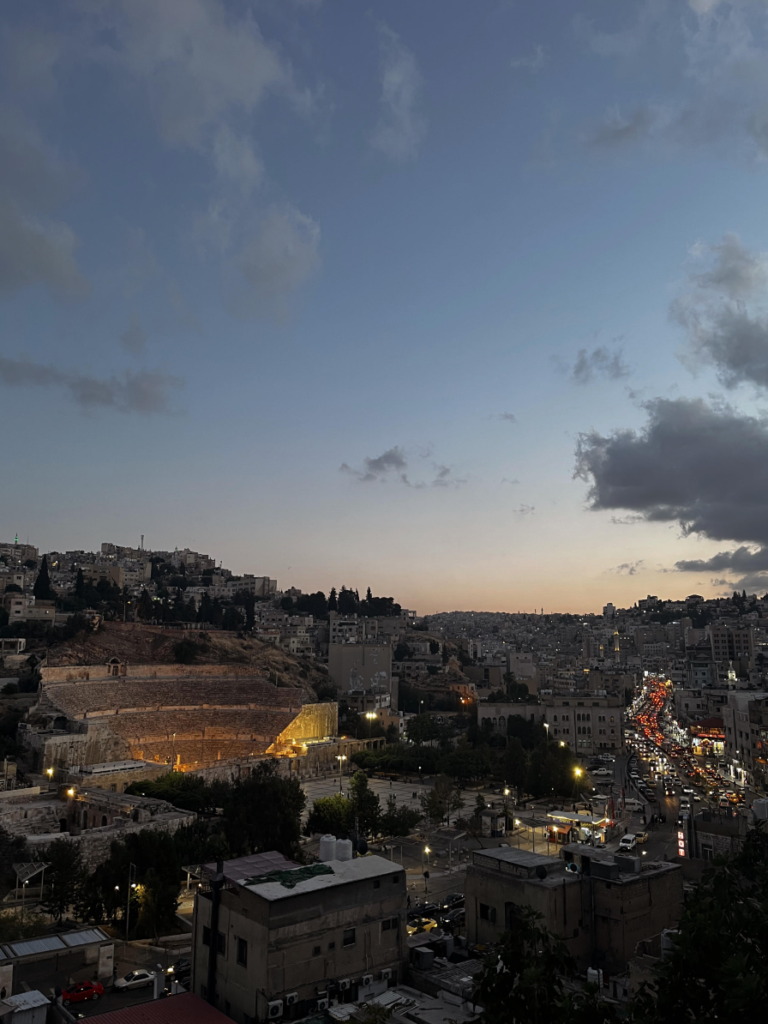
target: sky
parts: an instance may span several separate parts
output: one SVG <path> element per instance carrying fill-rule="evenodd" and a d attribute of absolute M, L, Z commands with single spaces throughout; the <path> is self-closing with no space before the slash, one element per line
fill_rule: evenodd
<path fill-rule="evenodd" d="M 204 551 L 234 571 L 267 575 L 306 591 L 369 587 L 415 610 L 590 611 L 656 594 L 664 598 L 768 590 L 768 9 L 767 0 L 386 0 L 42 0 L 6 7 L 0 37 L 0 401 L 5 429 L 0 457 L 0 540 L 28 539 L 42 550 L 95 549 L 103 542 Z"/>

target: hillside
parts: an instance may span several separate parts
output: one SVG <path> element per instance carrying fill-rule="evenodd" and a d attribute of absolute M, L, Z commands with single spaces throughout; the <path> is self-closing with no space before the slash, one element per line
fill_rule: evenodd
<path fill-rule="evenodd" d="M 299 659 L 270 644 L 232 632 L 217 631 L 203 632 L 168 629 L 136 623 L 107 622 L 96 632 L 83 632 L 71 639 L 55 643 L 48 648 L 45 665 L 54 666 L 102 664 L 114 657 L 132 664 L 173 664 L 179 662 L 179 652 L 195 664 L 236 664 L 250 667 L 253 672 L 281 685 L 302 688 L 310 702 L 317 699 L 317 686 L 328 686 L 327 670 L 306 659 Z"/>

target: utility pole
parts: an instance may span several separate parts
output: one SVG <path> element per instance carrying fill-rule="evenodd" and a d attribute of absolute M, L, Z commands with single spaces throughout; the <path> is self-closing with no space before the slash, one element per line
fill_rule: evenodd
<path fill-rule="evenodd" d="M 135 877 L 136 879 L 136 867 L 131 861 L 129 865 L 128 888 L 128 892 L 126 904 L 126 944 L 129 937 L 130 905 L 132 890 L 136 888 Z"/>

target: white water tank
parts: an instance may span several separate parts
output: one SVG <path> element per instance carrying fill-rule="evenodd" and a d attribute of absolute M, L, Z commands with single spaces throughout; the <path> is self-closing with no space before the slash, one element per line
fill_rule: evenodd
<path fill-rule="evenodd" d="M 597 969 L 589 968 L 587 971 L 587 983 L 596 984 L 601 987 L 603 983 L 603 973 L 601 969 Z"/>
<path fill-rule="evenodd" d="M 327 834 L 321 837 L 319 845 L 319 858 L 321 862 L 326 862 L 337 859 L 337 841 L 335 836 L 331 834 Z"/>
<path fill-rule="evenodd" d="M 348 839 L 344 839 L 336 841 L 336 859 L 339 861 L 348 861 L 352 859 L 353 847 L 352 841 Z"/>

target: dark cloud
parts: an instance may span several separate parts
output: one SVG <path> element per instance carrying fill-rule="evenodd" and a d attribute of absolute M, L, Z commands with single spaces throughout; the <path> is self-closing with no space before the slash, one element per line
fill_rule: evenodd
<path fill-rule="evenodd" d="M 757 544 L 768 544 L 768 426 L 762 420 L 740 414 L 729 407 L 715 408 L 701 400 L 659 399 L 645 404 L 649 419 L 643 431 L 617 430 L 607 437 L 595 432 L 580 435 L 577 448 L 576 475 L 590 483 L 588 498 L 591 509 L 624 510 L 641 516 L 648 521 L 678 522 L 684 533 L 700 533 L 712 539 Z"/>
<path fill-rule="evenodd" d="M 28 359 L 16 359 L 0 356 L 0 382 L 9 387 L 58 387 L 68 392 L 75 402 L 83 409 L 92 410 L 100 408 L 111 409 L 126 413 L 170 413 L 170 399 L 172 391 L 184 385 L 180 378 L 155 371 L 126 372 L 103 379 L 76 373 L 69 373 L 58 368 L 37 363 Z"/>
<path fill-rule="evenodd" d="M 710 267 L 703 272 L 691 274 L 689 291 L 675 300 L 670 309 L 671 316 L 687 331 L 688 350 L 681 358 L 693 370 L 701 362 L 713 365 L 721 382 L 728 389 L 747 382 L 759 388 L 768 388 L 768 314 L 757 303 L 765 299 L 768 286 L 768 255 L 747 250 L 735 234 L 727 234 L 719 244 L 709 246 L 698 244 L 692 254 L 701 259 L 710 259 Z"/>
<path fill-rule="evenodd" d="M 723 551 L 705 560 L 681 560 L 674 564 L 677 571 L 688 572 L 713 571 L 718 572 L 727 571 L 735 573 L 745 573 L 768 572 L 768 548 L 761 548 L 754 551 L 744 545 L 732 551 Z"/>
<path fill-rule="evenodd" d="M 365 483 L 394 479 L 408 488 L 421 489 L 428 487 L 455 488 L 466 483 L 466 479 L 456 477 L 451 467 L 433 462 L 434 478 L 430 480 L 413 481 L 408 474 L 408 461 L 405 453 L 398 445 L 373 458 L 365 457 L 363 469 L 356 469 L 343 462 L 339 470 L 354 477 L 359 481 Z M 420 458 L 428 457 L 421 453 Z"/>
<path fill-rule="evenodd" d="M 620 575 L 632 576 L 636 575 L 644 564 L 644 560 L 642 559 L 633 562 L 629 562 L 623 563 L 606 571 Z"/>
<path fill-rule="evenodd" d="M 597 377 L 604 377 L 611 380 L 617 380 L 628 376 L 630 371 L 624 362 L 622 350 L 611 351 L 603 346 L 598 346 L 590 352 L 586 349 L 579 350 L 571 375 L 573 382 L 584 385 L 591 382 Z"/>

